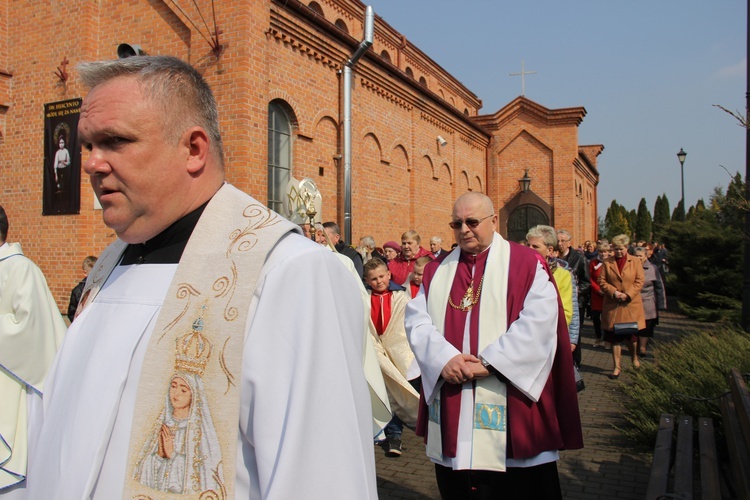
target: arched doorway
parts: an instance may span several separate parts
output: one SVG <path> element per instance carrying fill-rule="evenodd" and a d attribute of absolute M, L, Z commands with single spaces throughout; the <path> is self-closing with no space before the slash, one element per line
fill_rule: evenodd
<path fill-rule="evenodd" d="M 508 241 L 518 242 L 524 240 L 529 229 L 540 224 L 549 225 L 549 218 L 542 209 L 534 205 L 527 204 L 517 207 L 513 211 L 508 219 L 507 228 Z"/>

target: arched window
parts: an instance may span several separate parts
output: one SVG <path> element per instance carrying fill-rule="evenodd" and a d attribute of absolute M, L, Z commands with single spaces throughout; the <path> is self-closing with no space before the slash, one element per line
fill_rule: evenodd
<path fill-rule="evenodd" d="M 335 26 L 342 31 L 347 34 L 349 34 L 349 31 L 347 26 L 345 22 L 341 19 L 337 19 L 335 22 Z"/>
<path fill-rule="evenodd" d="M 279 213 L 283 213 L 283 198 L 285 194 L 285 190 L 291 176 L 292 142 L 292 121 L 289 114 L 286 110 L 286 102 L 275 100 L 269 103 L 268 112 L 268 207 Z"/>
<path fill-rule="evenodd" d="M 324 13 L 322 8 L 317 2 L 313 1 L 309 3 L 308 7 L 315 12 L 321 16 L 325 18 Z"/>
<path fill-rule="evenodd" d="M 419 79 L 419 83 L 423 86 L 427 87 L 427 82 L 424 76 L 421 76 Z"/>
<path fill-rule="evenodd" d="M 391 58 L 389 53 L 385 50 L 383 50 L 380 55 L 385 60 L 389 62 L 391 62 Z"/>
<path fill-rule="evenodd" d="M 463 112 L 465 116 L 469 116 L 469 112 L 467 108 L 465 108 Z"/>
<path fill-rule="evenodd" d="M 410 78 L 414 78 L 414 74 L 412 69 L 409 67 L 407 67 L 405 71 L 405 72 Z"/>

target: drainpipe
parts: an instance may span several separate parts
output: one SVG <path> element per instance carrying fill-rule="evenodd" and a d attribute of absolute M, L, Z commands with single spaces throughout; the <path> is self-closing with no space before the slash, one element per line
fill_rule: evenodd
<path fill-rule="evenodd" d="M 343 98 L 344 102 L 343 131 L 344 188 L 344 240 L 346 245 L 350 245 L 352 233 L 351 224 L 351 151 L 352 147 L 351 138 L 352 80 L 353 68 L 360 59 L 373 43 L 374 23 L 374 11 L 372 6 L 367 6 L 365 14 L 364 40 L 362 40 L 350 59 L 345 64 L 343 70 Z"/>

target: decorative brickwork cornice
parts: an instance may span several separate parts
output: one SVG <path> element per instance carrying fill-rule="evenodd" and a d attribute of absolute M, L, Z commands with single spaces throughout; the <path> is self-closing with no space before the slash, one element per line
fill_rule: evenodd
<path fill-rule="evenodd" d="M 459 138 L 462 142 L 466 144 L 471 148 L 475 150 L 482 151 L 486 149 L 487 145 L 480 144 L 480 143 L 463 134 L 459 134 Z"/>
<path fill-rule="evenodd" d="M 354 23 L 356 19 L 359 23 L 362 16 L 356 17 L 356 15 L 360 13 L 354 12 L 352 3 L 347 1 L 341 1 L 319 0 L 319 3 L 328 7 L 350 23 Z"/>
<path fill-rule="evenodd" d="M 361 86 L 382 98 L 400 107 L 409 111 L 413 110 L 413 106 L 406 101 L 371 81 L 364 78 L 360 78 L 360 82 Z"/>
<path fill-rule="evenodd" d="M 450 134 L 453 134 L 453 129 L 447 125 L 444 121 L 440 120 L 436 117 L 423 111 L 420 111 L 420 119 L 431 124 L 431 125 Z"/>
<path fill-rule="evenodd" d="M 335 71 L 341 70 L 342 66 L 338 61 L 332 59 L 330 55 L 326 54 L 319 48 L 314 47 L 286 33 L 275 27 L 271 27 L 267 33 L 285 46 L 302 54 L 305 54 L 319 63 Z"/>
<path fill-rule="evenodd" d="M 494 114 L 478 116 L 473 119 L 477 124 L 488 130 L 498 130 L 517 117 L 521 115 L 525 115 L 546 125 L 572 125 L 579 126 L 587 112 L 584 107 L 552 109 L 547 108 L 524 97 L 520 96 L 498 111 Z"/>

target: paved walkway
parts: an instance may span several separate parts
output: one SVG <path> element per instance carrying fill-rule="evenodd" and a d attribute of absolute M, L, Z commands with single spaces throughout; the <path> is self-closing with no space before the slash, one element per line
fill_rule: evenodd
<path fill-rule="evenodd" d="M 638 448 L 614 427 L 628 425 L 623 417 L 624 395 L 617 388 L 619 383 L 627 383 L 631 366 L 629 359 L 622 359 L 623 374 L 617 382 L 606 377 L 612 370 L 611 351 L 593 347 L 593 327 L 588 319 L 583 330 L 582 372 L 587 389 L 578 394 L 585 444 L 582 450 L 562 452 L 558 466 L 564 498 L 589 500 L 600 499 L 642 499 L 645 494 L 652 452 L 648 449 Z M 379 447 L 375 447 L 379 495 L 381 499 L 439 499 L 433 466 L 425 456 L 423 442 L 412 432 L 405 428 L 403 438 L 403 455 L 398 458 L 388 458 Z M 672 340 L 693 328 L 700 328 L 699 324 L 675 313 L 664 312 L 656 331 L 657 340 Z"/>

